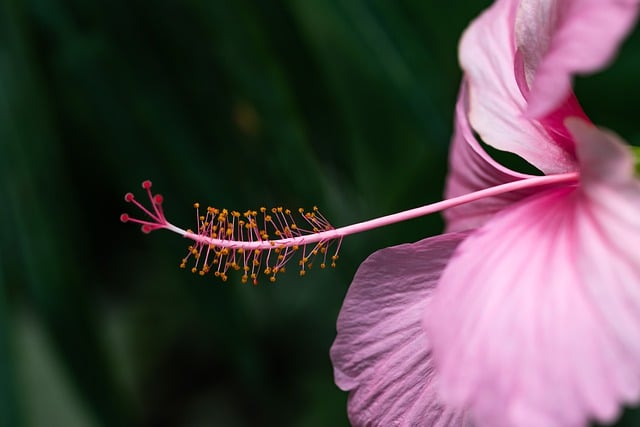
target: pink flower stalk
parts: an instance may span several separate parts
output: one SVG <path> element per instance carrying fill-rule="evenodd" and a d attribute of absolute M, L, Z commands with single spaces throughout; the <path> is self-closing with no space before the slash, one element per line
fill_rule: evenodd
<path fill-rule="evenodd" d="M 241 281 L 245 284 L 250 278 L 253 284 L 258 284 L 258 276 L 262 273 L 268 276 L 270 281 L 275 282 L 277 274 L 285 272 L 285 264 L 290 261 L 295 253 L 301 252 L 299 262 L 299 274 L 303 276 L 312 268 L 315 257 L 321 255 L 320 268 L 335 267 L 342 239 L 347 236 L 426 215 L 446 209 L 501 194 L 536 187 L 547 187 L 565 183 L 575 183 L 578 177 L 575 172 L 550 176 L 532 176 L 525 180 L 510 182 L 413 209 L 338 228 L 334 228 L 315 206 L 309 213 L 299 208 L 297 222 L 291 210 L 279 207 L 269 209 L 262 207 L 258 210 L 250 210 L 243 212 L 207 207 L 205 216 L 200 214 L 200 203 L 193 203 L 196 210 L 197 232 L 175 226 L 167 220 L 162 209 L 163 197 L 159 194 L 152 194 L 152 181 L 146 180 L 141 184 L 147 195 L 151 210 L 139 202 L 132 193 L 125 194 L 125 201 L 134 204 L 148 219 L 135 218 L 124 212 L 120 217 L 120 221 L 140 224 L 142 232 L 147 233 L 161 229 L 173 232 L 193 241 L 181 263 L 181 268 L 186 268 L 186 264 L 193 258 L 192 272 L 202 275 L 210 273 L 224 281 L 228 280 L 227 272 L 233 270 L 242 271 Z M 336 249 L 329 256 L 329 249 L 337 241 Z"/>
<path fill-rule="evenodd" d="M 495 195 L 446 210 L 447 234 L 378 251 L 363 262 L 355 276 L 338 319 L 338 334 L 331 351 L 337 385 L 350 392 L 347 411 L 354 426 L 585 426 L 590 419 L 610 424 L 618 417 L 622 405 L 640 402 L 640 181 L 635 173 L 633 152 L 619 137 L 591 126 L 571 90 L 571 75 L 598 70 L 609 62 L 637 16 L 638 1 L 575 0 L 571 1 L 499 0 L 468 27 L 460 43 L 460 58 L 465 74 L 456 110 L 456 130 L 452 144 L 446 196 L 453 197 L 514 182 L 529 182 L 531 176 L 512 171 L 491 159 L 474 136 L 474 131 L 490 146 L 519 155 L 548 175 L 579 173 L 579 181 L 544 187 L 523 187 L 515 191 Z"/>

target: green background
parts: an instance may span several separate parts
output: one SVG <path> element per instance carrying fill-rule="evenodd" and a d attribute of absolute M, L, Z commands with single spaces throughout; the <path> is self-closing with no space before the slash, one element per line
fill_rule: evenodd
<path fill-rule="evenodd" d="M 346 395 L 334 385 L 328 352 L 335 335 L 335 322 L 345 292 L 358 264 L 375 249 L 440 233 L 443 221 L 436 215 L 345 240 L 336 270 L 312 272 L 302 279 L 290 271 L 273 284 L 242 285 L 236 275 L 227 284 L 178 269 L 188 242 L 168 232 L 142 235 L 135 226 L 118 222 L 119 213 L 132 210 L 122 199 L 127 190 L 142 195 L 139 183 L 149 177 L 165 198 L 166 215 L 178 226 L 194 227 L 193 201 L 241 210 L 262 206 L 310 207 L 316 205 L 337 226 L 436 201 L 442 193 L 455 98 L 460 78 L 455 49 L 463 28 L 489 2 L 404 0 L 392 1 L 334 0 L 248 1 L 0 0 L 0 426 L 346 426 Z M 639 98 L 640 36 L 635 32 L 613 69 L 577 82 L 578 94 L 593 121 L 611 128 L 633 142 L 640 141 L 635 100 Z M 640 418 L 628 413 L 623 425 L 640 425 Z"/>

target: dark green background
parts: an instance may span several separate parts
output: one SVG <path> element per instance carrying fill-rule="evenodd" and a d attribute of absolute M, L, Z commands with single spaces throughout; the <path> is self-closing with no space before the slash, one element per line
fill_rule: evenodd
<path fill-rule="evenodd" d="M 290 272 L 275 284 L 241 285 L 237 276 L 227 283 L 192 275 L 177 267 L 188 242 L 163 231 L 145 237 L 136 227 L 118 222 L 119 213 L 132 209 L 123 202 L 123 193 L 133 190 L 141 195 L 140 182 L 148 177 L 165 197 L 167 216 L 179 226 L 194 227 L 193 201 L 241 210 L 266 205 L 317 206 L 337 226 L 439 200 L 443 186 L 454 104 L 460 77 L 455 51 L 461 30 L 489 2 L 329 0 L 253 1 L 0 0 L 0 426 L 346 426 L 346 395 L 335 387 L 328 355 L 341 302 L 356 267 L 373 250 L 439 233 L 443 225 L 438 215 L 347 239 L 336 271 L 313 271 L 302 279 Z M 616 65 L 604 74 L 578 81 L 578 93 L 595 122 L 615 129 L 629 140 L 640 141 L 635 100 L 639 98 L 640 40 L 636 33 Z M 626 426 L 640 424 L 629 415 Z"/>

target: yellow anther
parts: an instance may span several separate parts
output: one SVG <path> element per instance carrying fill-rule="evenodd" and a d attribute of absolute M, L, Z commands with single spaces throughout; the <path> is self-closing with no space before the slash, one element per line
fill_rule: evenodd
<path fill-rule="evenodd" d="M 193 204 L 193 207 L 197 209 L 198 209 L 200 205 L 199 206 L 199 202 L 198 204 L 197 202 Z"/>
<path fill-rule="evenodd" d="M 291 210 L 290 209 L 286 209 L 285 212 L 285 214 L 289 215 L 291 214 Z"/>
<path fill-rule="evenodd" d="M 276 277 L 275 276 L 271 276 L 269 280 L 271 281 L 269 282 L 273 282 L 272 283 L 276 281 Z"/>
<path fill-rule="evenodd" d="M 260 207 L 260 211 L 261 213 L 265 213 L 267 209 L 265 208 L 267 207 Z"/>
<path fill-rule="evenodd" d="M 191 270 L 192 273 L 196 273 L 197 272 L 197 268 L 195 267 L 194 266 Z"/>
<path fill-rule="evenodd" d="M 200 270 L 199 273 L 200 276 L 204 276 L 205 275 L 205 271 L 204 270 Z"/>
<path fill-rule="evenodd" d="M 200 216 L 199 219 L 200 221 L 204 221 L 205 220 L 205 216 Z"/>
<path fill-rule="evenodd" d="M 300 270 L 299 273 L 300 276 L 304 276 L 306 274 L 305 270 Z"/>
<path fill-rule="evenodd" d="M 248 280 L 248 276 L 246 274 L 241 277 L 241 282 L 244 284 L 246 284 Z"/>
<path fill-rule="evenodd" d="M 325 263 L 321 263 L 320 265 L 321 269 L 325 269 L 326 268 L 326 264 Z"/>
<path fill-rule="evenodd" d="M 272 221 L 272 219 L 271 215 L 266 215 L 265 217 L 265 221 L 270 222 Z"/>

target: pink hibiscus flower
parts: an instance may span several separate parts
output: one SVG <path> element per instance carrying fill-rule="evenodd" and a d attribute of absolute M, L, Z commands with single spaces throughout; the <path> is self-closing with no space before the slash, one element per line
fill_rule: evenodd
<path fill-rule="evenodd" d="M 518 154 L 548 175 L 578 173 L 579 179 L 523 188 L 456 207 L 446 211 L 448 234 L 377 251 L 361 265 L 349 290 L 338 320 L 338 334 L 331 351 L 337 385 L 350 392 L 348 413 L 355 426 L 583 426 L 591 419 L 607 423 L 616 419 L 623 404 L 637 404 L 640 398 L 640 181 L 634 173 L 633 152 L 617 137 L 590 125 L 571 91 L 571 74 L 595 71 L 608 63 L 637 16 L 638 1 L 579 1 L 499 0 L 468 27 L 460 44 L 460 57 L 465 76 L 457 106 L 447 197 L 453 197 L 513 182 L 532 182 L 533 177 L 506 169 L 488 156 L 474 135 L 474 131 L 490 146 Z"/>
<path fill-rule="evenodd" d="M 191 262 L 193 273 L 212 274 L 227 281 L 227 272 L 239 270 L 243 282 L 257 283 L 260 273 L 274 281 L 294 254 L 300 254 L 299 273 L 304 276 L 316 256 L 321 267 L 335 264 L 342 239 L 351 234 L 446 209 L 447 234 L 378 251 L 362 263 L 349 290 L 338 320 L 338 334 L 331 351 L 337 385 L 350 392 L 348 413 L 355 426 L 583 426 L 591 419 L 610 422 L 617 417 L 623 404 L 636 404 L 640 398 L 640 181 L 635 174 L 633 151 L 616 136 L 591 126 L 571 90 L 571 75 L 594 71 L 609 63 L 623 37 L 634 24 L 640 0 L 499 0 L 467 28 L 460 45 L 460 58 L 465 74 L 458 101 L 446 201 L 340 228 L 333 228 L 317 209 L 295 213 L 281 207 L 240 212 L 210 207 L 202 211 L 196 203 L 197 231 L 180 229 L 165 219 L 161 196 L 151 192 L 151 182 L 143 182 L 151 206 L 148 210 L 128 192 L 124 199 L 138 207 L 148 219 L 137 219 L 123 213 L 121 221 L 139 223 L 145 232 L 164 228 L 194 241 L 181 265 Z M 533 176 L 515 172 L 495 162 L 483 149 L 475 134 L 492 147 L 519 155 L 547 175 Z"/>

